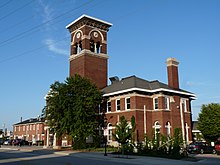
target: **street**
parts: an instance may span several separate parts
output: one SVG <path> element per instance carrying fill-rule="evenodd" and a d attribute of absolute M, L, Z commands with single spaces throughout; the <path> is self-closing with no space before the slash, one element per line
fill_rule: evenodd
<path fill-rule="evenodd" d="M 202 155 L 193 155 L 200 160 L 199 161 L 181 160 L 176 160 L 159 158 L 151 157 L 131 156 L 120 158 L 116 155 L 108 154 L 108 156 L 104 156 L 103 153 L 87 152 L 83 153 L 79 152 L 71 152 L 61 151 L 55 152 L 52 150 L 25 150 L 19 149 L 21 150 L 11 149 L 0 149 L 0 164 L 3 165 L 49 165 L 47 164 L 59 165 L 104 165 L 102 164 L 109 165 L 127 165 L 131 164 L 144 165 L 161 165 L 159 164 L 168 165 L 177 165 L 175 164 L 182 165 L 220 165 L 220 156 L 210 154 Z"/>

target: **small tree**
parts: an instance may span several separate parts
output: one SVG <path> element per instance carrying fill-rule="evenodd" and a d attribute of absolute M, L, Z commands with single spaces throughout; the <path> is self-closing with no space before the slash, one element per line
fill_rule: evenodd
<path fill-rule="evenodd" d="M 122 148 L 122 155 L 124 155 L 124 149 L 125 145 L 129 142 L 130 139 L 131 141 L 132 136 L 132 132 L 134 132 L 134 129 L 130 129 L 130 126 L 129 126 L 127 121 L 124 116 L 121 116 L 120 118 L 120 122 L 117 126 L 116 124 L 116 130 L 114 134 L 113 135 L 113 136 L 117 142 L 121 144 Z M 133 125 L 132 123 L 133 127 L 135 127 L 136 123 L 135 125 L 135 120 L 134 118 L 132 119 Z"/>

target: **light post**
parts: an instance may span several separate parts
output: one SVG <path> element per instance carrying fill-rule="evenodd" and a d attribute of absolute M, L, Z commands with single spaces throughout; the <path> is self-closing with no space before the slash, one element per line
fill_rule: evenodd
<path fill-rule="evenodd" d="M 107 149 L 107 134 L 105 132 L 107 128 L 107 118 L 104 118 L 104 134 L 103 138 L 105 147 L 105 151 L 104 156 L 107 156 L 106 147 Z"/>

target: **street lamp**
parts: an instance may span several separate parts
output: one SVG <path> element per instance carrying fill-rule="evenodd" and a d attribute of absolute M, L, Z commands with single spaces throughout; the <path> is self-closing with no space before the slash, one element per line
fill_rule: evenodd
<path fill-rule="evenodd" d="M 107 118 L 104 118 L 104 134 L 103 139 L 105 147 L 105 151 L 104 156 L 107 156 L 106 147 L 107 149 L 107 134 L 105 132 L 107 128 Z"/>

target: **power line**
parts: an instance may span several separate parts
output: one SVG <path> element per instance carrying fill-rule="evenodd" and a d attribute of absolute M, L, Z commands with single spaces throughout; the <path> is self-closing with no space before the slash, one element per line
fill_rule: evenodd
<path fill-rule="evenodd" d="M 0 20 L 2 20 L 13 14 L 18 11 L 22 9 L 30 4 L 34 2 L 34 0 L 31 1 L 20 7 L 12 11 L 6 15 L 0 18 Z"/>
<path fill-rule="evenodd" d="M 25 31 L 16 35 L 5 40 L 1 42 L 0 43 L 0 47 L 1 47 L 8 44 L 9 43 L 11 42 L 9 41 L 15 41 L 17 37 L 21 37 L 21 36 L 25 35 L 25 34 L 30 32 L 41 27 L 42 26 L 47 24 L 55 20 L 68 14 L 69 13 L 73 12 L 73 11 L 78 9 L 91 3 L 93 1 L 91 0 L 83 4 L 68 11 L 63 13 L 63 14 L 57 16 L 52 19 L 51 19 L 40 24 L 36 26 L 32 27 L 32 28 Z"/>
<path fill-rule="evenodd" d="M 62 39 L 57 41 L 50 44 L 45 45 L 38 47 L 37 48 L 26 51 L 15 56 L 9 57 L 2 60 L 0 60 L 0 63 L 3 63 L 14 59 L 25 55 L 28 54 L 30 54 L 34 52 L 38 51 L 43 48 L 46 47 L 57 44 L 58 43 L 70 37 L 68 36 L 69 37 L 62 38 Z"/>
<path fill-rule="evenodd" d="M 0 61 L 0 63 L 6 62 L 14 59 L 27 54 L 27 53 L 31 53 L 32 52 L 43 48 L 51 45 L 55 45 L 57 43 L 61 41 L 56 41 L 55 43 L 54 41 L 54 43 L 42 46 L 35 49 L 30 50 L 26 52 L 19 54 L 15 56 L 4 59 Z M 17 39 L 15 40 L 10 41 L 13 42 L 17 40 L 25 37 L 26 36 L 22 36 Z M 38 29 L 37 29 L 33 31 L 32 30 L 30 34 L 36 32 L 34 31 L 38 31 Z M 61 40 L 62 41 L 63 40 L 69 37 L 66 37 Z M 60 21 L 56 22 L 53 23 L 55 23 L 62 22 Z M 96 6 L 96 4 L 92 6 L 92 7 Z M 86 10 L 90 9 L 91 8 L 87 8 Z M 102 3 L 98 3 L 99 5 Z"/>

